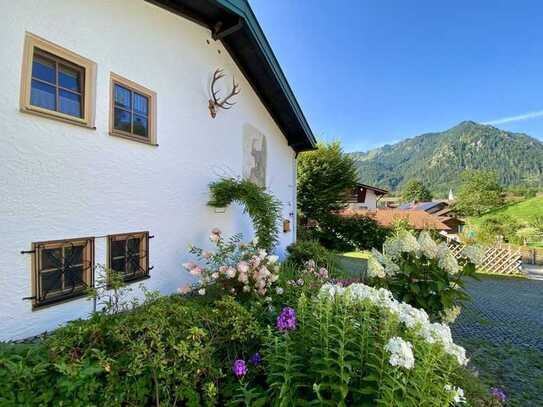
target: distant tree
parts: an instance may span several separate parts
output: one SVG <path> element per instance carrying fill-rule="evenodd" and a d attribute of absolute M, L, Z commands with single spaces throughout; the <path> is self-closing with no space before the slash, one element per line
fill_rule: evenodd
<path fill-rule="evenodd" d="M 298 208 L 306 218 L 318 219 L 323 215 L 343 207 L 347 196 L 357 184 L 357 172 L 355 164 L 352 158 L 343 152 L 339 142 L 331 143 L 319 143 L 317 150 L 302 153 L 298 160 L 297 176 Z"/>
<path fill-rule="evenodd" d="M 462 184 L 460 188 L 455 206 L 455 210 L 459 213 L 468 216 L 478 216 L 498 207 L 503 204 L 502 188 L 499 183 L 495 172 L 482 170 L 467 170 L 462 173 Z"/>
<path fill-rule="evenodd" d="M 418 201 L 416 202 L 425 201 L 431 201 L 432 197 L 432 193 L 429 190 L 421 181 L 417 180 L 410 180 L 406 185 L 402 193 L 402 200 L 405 202 L 411 202 Z"/>

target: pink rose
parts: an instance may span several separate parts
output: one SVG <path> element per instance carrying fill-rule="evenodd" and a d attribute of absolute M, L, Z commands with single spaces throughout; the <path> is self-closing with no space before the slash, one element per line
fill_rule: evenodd
<path fill-rule="evenodd" d="M 213 253 L 208 251 L 203 251 L 202 253 L 202 257 L 206 259 L 208 259 L 212 257 Z"/>
<path fill-rule="evenodd" d="M 242 273 L 246 273 L 249 271 L 249 267 L 248 263 L 244 261 L 240 261 L 237 266 L 238 270 Z"/>
<path fill-rule="evenodd" d="M 197 265 L 197 264 L 191 261 L 187 262 L 182 264 L 184 265 L 182 265 L 185 269 L 189 271 L 198 266 Z"/>
<path fill-rule="evenodd" d="M 199 266 L 196 266 L 190 270 L 190 274 L 197 276 L 201 275 L 203 268 Z"/>
<path fill-rule="evenodd" d="M 212 234 L 216 235 L 220 235 L 222 233 L 220 229 L 216 227 L 212 229 L 211 232 Z"/>

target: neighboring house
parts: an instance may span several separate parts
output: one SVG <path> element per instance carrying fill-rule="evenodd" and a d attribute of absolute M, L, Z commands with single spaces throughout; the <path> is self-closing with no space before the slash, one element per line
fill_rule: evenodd
<path fill-rule="evenodd" d="M 85 288 L 93 285 L 100 271 L 95 266 L 101 264 L 122 272 L 129 283 L 143 282 L 148 289 L 168 294 L 192 280 L 180 265 L 187 260 L 187 244 L 209 247 L 209 231 L 216 226 L 228 234 L 242 232 L 247 240 L 254 237 L 251 222 L 238 205 L 222 211 L 208 207 L 208 184 L 222 176 L 246 176 L 263 185 L 283 203 L 282 218 L 296 225 L 296 154 L 315 148 L 315 141 L 301 110 L 246 0 L 184 0 L 147 2 L 142 0 L 34 0 L 16 1 L 0 0 L 5 17 L 0 30 L 2 67 L 0 109 L 3 124 L 0 157 L 2 172 L 0 211 L 2 218 L 0 265 L 0 340 L 22 338 L 52 329 L 69 320 L 87 317 L 94 305 L 83 297 Z M 237 104 L 227 111 L 216 107 L 216 118 L 212 118 L 209 106 L 211 81 L 216 68 L 223 68 L 227 76 L 216 83 L 221 98 L 231 91 L 233 76 L 241 92 L 230 100 Z M 277 250 L 280 255 L 295 238 L 295 227 L 281 234 Z"/>
<path fill-rule="evenodd" d="M 368 209 L 372 210 L 376 209 L 379 201 L 382 197 L 388 193 L 388 191 L 383 189 L 363 184 L 358 184 L 356 188 L 352 192 L 349 196 L 347 203 L 347 208 L 356 209 Z"/>
<path fill-rule="evenodd" d="M 449 227 L 433 216 L 423 211 L 411 210 L 405 210 L 384 208 L 382 209 L 373 210 L 355 209 L 346 209 L 340 213 L 344 216 L 364 216 L 373 219 L 382 226 L 386 227 L 390 227 L 399 221 L 406 221 L 412 229 L 419 230 L 427 230 L 448 231 Z"/>
<path fill-rule="evenodd" d="M 456 216 L 449 202 L 444 200 L 440 201 L 424 202 L 419 202 L 401 205 L 400 208 L 406 210 L 423 211 L 436 217 L 444 224 L 448 226 L 449 230 L 443 234 L 455 239 L 458 238 L 458 234 L 462 232 L 465 222 L 463 219 Z"/>

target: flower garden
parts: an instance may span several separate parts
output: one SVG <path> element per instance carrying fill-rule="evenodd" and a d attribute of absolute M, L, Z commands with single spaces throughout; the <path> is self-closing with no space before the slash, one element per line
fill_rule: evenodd
<path fill-rule="evenodd" d="M 178 294 L 166 297 L 148 291 L 142 304 L 125 303 L 124 290 L 116 290 L 120 297 L 104 302 L 105 306 L 88 320 L 73 321 L 37 343 L 3 345 L 0 349 L 0 406 L 34 405 L 113 406 L 137 405 L 198 406 L 291 406 L 306 405 L 367 406 L 376 405 L 393 406 L 502 405 L 506 397 L 500 389 L 485 390 L 468 368 L 469 356 L 462 347 L 454 343 L 447 322 L 454 318 L 466 297 L 462 289 L 462 277 L 471 275 L 480 256 L 476 248 L 467 248 L 463 260 L 457 261 L 443 244 L 437 244 L 427 232 L 416 237 L 405 230 L 386 240 L 382 253 L 375 249 L 369 260 L 369 281 L 359 282 L 345 278 L 344 273 L 312 245 L 306 245 L 310 254 L 317 253 L 316 261 L 291 247 L 291 257 L 282 262 L 259 245 L 259 241 L 244 242 L 241 235 L 226 237 L 216 228 L 210 234 L 211 250 L 189 247 L 193 260 L 182 265 L 185 271 L 197 278 L 197 282 L 180 288 Z"/>

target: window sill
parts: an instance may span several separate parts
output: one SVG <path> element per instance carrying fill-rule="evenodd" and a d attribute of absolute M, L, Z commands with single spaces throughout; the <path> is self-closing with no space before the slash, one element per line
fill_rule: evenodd
<path fill-rule="evenodd" d="M 73 118 L 68 115 L 66 115 L 56 112 L 38 108 L 33 106 L 23 106 L 20 110 L 21 112 L 39 116 L 46 118 L 52 119 L 58 121 L 83 127 L 94 130 L 97 128 L 86 121 L 82 119 Z"/>
<path fill-rule="evenodd" d="M 80 291 L 79 292 L 57 298 L 52 299 L 43 301 L 39 303 L 32 303 L 32 311 L 37 311 L 67 302 L 86 297 L 86 290 Z"/>
<path fill-rule="evenodd" d="M 152 142 L 152 141 L 139 137 L 120 132 L 114 131 L 110 131 L 108 135 L 121 138 L 128 140 L 134 141 L 142 144 L 146 144 L 150 146 L 156 147 L 160 146 L 157 144 Z"/>

